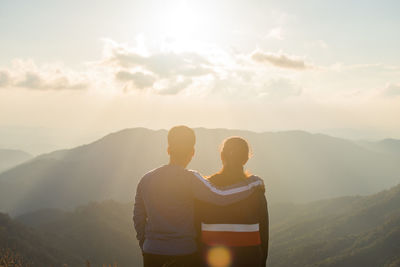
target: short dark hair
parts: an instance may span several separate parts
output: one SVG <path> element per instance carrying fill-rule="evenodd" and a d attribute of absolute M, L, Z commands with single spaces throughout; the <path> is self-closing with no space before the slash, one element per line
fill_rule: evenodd
<path fill-rule="evenodd" d="M 195 145 L 196 140 L 194 131 L 190 128 L 186 126 L 182 125 L 178 126 L 176 126 L 171 128 L 168 133 L 168 143 L 170 154 L 171 156 L 180 157 L 184 157 L 188 155 L 188 154 L 192 152 Z"/>

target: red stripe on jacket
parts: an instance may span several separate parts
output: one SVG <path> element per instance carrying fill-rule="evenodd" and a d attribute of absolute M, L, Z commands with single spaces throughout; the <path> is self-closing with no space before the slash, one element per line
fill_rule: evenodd
<path fill-rule="evenodd" d="M 232 247 L 251 246 L 256 246 L 261 244 L 260 234 L 259 231 L 253 232 L 237 232 L 215 231 L 202 231 L 202 235 L 201 238 L 203 243 L 209 246 L 220 245 L 228 246 Z"/>

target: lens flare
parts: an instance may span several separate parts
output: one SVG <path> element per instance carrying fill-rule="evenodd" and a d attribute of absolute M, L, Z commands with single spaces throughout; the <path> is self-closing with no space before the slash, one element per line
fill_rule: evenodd
<path fill-rule="evenodd" d="M 230 266 L 232 258 L 232 257 L 231 253 L 229 249 L 223 246 L 216 246 L 211 248 L 210 248 L 208 252 L 207 253 L 207 261 L 210 267 L 226 267 Z"/>

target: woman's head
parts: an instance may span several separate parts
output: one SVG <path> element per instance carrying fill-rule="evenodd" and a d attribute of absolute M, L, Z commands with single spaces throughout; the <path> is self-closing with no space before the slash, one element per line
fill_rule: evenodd
<path fill-rule="evenodd" d="M 225 168 L 238 168 L 242 169 L 244 165 L 245 165 L 249 158 L 249 146 L 246 140 L 240 137 L 230 137 L 225 140 L 222 147 L 221 152 L 221 159 Z"/>

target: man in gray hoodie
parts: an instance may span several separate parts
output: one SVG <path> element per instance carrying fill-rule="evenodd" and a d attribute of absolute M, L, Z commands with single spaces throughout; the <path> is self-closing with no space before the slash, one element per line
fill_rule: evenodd
<path fill-rule="evenodd" d="M 196 254 L 197 250 L 196 239 L 196 231 L 194 223 L 194 200 L 197 199 L 219 205 L 228 205 L 246 198 L 256 190 L 263 188 L 263 181 L 255 177 L 232 189 L 220 190 L 212 185 L 195 171 L 185 169 L 194 155 L 195 135 L 193 130 L 185 126 L 175 126 L 168 133 L 168 153 L 170 157 L 169 163 L 145 174 L 138 184 L 135 199 L 133 219 L 138 241 L 143 253 L 144 267 L 173 266 L 193 266 L 197 264 Z"/>

